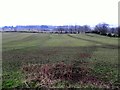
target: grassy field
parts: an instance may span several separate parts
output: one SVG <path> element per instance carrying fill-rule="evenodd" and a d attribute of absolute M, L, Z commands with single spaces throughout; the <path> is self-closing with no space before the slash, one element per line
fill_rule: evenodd
<path fill-rule="evenodd" d="M 103 36 L 92 34 L 50 34 L 30 33 L 3 33 L 2 36 L 3 42 L 2 40 L 3 52 L 3 59 L 2 63 L 3 69 L 3 88 L 11 88 L 23 86 L 23 82 L 25 81 L 24 77 L 25 77 L 23 73 L 22 74 L 21 69 L 23 65 L 36 64 L 47 64 L 47 63 L 51 64 L 56 63 L 63 62 L 67 64 L 72 64 L 79 65 L 79 62 L 83 61 L 88 62 L 87 66 L 92 68 L 94 70 L 92 73 L 93 75 L 98 76 L 100 80 L 107 83 L 108 82 L 112 84 L 112 85 L 116 85 L 118 77 L 118 38 L 114 38 Z M 80 85 L 76 85 L 76 87 L 83 87 Z M 59 85 L 55 87 L 63 87 L 61 86 L 63 85 L 59 86 Z M 84 85 L 84 87 L 90 86 L 88 85 Z"/>

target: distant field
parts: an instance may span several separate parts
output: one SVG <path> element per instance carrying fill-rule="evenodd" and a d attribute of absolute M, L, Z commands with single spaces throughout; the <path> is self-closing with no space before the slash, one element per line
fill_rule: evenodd
<path fill-rule="evenodd" d="M 105 82 L 109 82 L 112 84 L 116 84 L 118 77 L 117 78 L 118 72 L 118 38 L 114 38 L 102 36 L 94 34 L 51 34 L 31 33 L 3 33 L 2 36 L 3 42 L 2 40 L 3 52 L 3 87 L 6 88 L 17 87 L 21 86 L 24 81 L 24 76 L 21 72 L 21 68 L 23 65 L 34 64 L 42 64 L 53 63 L 64 62 L 67 64 L 71 63 L 79 64 L 80 61 L 85 61 L 91 64 L 87 65 L 95 70 L 93 74 L 100 76 L 98 77 Z M 103 75 L 101 76 L 98 75 Z"/>

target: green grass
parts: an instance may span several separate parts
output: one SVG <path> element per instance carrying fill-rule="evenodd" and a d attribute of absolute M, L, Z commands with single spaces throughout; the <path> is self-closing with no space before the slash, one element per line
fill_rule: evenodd
<path fill-rule="evenodd" d="M 4 33 L 2 34 L 3 44 L 3 59 L 2 63 L 3 69 L 3 88 L 7 88 L 18 87 L 24 82 L 24 76 L 21 72 L 21 68 L 23 65 L 34 64 L 36 64 L 57 63 L 62 61 L 66 63 L 75 63 L 77 66 L 81 60 L 86 61 L 91 63 L 88 66 L 93 68 L 94 70 L 93 74 L 97 75 L 102 79 L 102 80 L 107 82 L 108 81 L 114 84 L 117 80 L 118 69 L 117 64 L 118 66 L 118 47 L 117 49 L 118 43 L 118 38 L 113 38 L 92 34 L 73 34 L 69 35 L 65 34 L 50 34 L 30 33 Z M 100 76 L 98 75 L 102 75 L 103 76 Z"/>

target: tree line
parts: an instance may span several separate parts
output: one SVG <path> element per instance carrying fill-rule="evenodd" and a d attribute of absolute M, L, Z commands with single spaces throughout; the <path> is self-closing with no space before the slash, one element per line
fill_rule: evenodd
<path fill-rule="evenodd" d="M 9 31 L 16 32 L 35 32 L 48 33 L 52 33 L 65 34 L 69 33 L 72 34 L 87 33 L 93 33 L 107 36 L 114 37 L 120 37 L 120 26 L 116 27 L 110 27 L 110 25 L 105 23 L 100 23 L 98 24 L 94 27 L 93 28 L 88 25 L 82 25 L 84 26 L 76 25 L 66 25 L 60 26 L 40 25 L 36 25 L 20 26 L 14 26 L 16 27 L 10 26 L 6 26 L 2 27 L 2 31 L 5 32 L 11 32 Z"/>

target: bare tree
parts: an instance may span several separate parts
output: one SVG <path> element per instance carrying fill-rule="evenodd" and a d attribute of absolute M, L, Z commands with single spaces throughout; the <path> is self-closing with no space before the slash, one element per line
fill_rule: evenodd
<path fill-rule="evenodd" d="M 100 33 L 102 35 L 106 35 L 106 34 L 108 30 L 109 24 L 104 23 L 102 24 L 97 24 L 95 27 L 95 29 L 96 33 Z"/>

